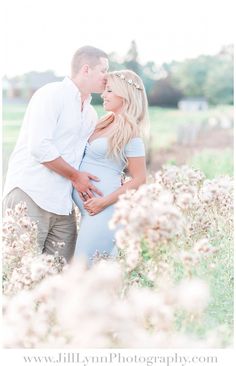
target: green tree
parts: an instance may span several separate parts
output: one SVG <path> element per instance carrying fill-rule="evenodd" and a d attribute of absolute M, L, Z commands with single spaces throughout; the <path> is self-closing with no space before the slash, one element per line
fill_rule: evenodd
<path fill-rule="evenodd" d="M 214 63 L 214 61 L 211 56 L 201 56 L 194 59 L 187 60 L 183 62 L 174 62 L 170 67 L 173 83 L 177 87 L 182 91 L 184 95 L 192 97 L 203 96 L 205 89 L 205 85 L 209 70 Z"/>
<path fill-rule="evenodd" d="M 156 79 L 158 74 L 158 70 L 154 62 L 152 61 L 148 61 L 142 68 L 142 74 L 140 75 L 142 79 L 146 90 L 148 98 L 152 90 Z"/>
<path fill-rule="evenodd" d="M 130 49 L 128 51 L 126 57 L 125 55 L 124 64 L 125 68 L 129 69 L 141 76 L 142 72 L 142 68 L 138 60 L 138 52 L 136 42 L 134 39 L 131 43 Z"/>
<path fill-rule="evenodd" d="M 172 82 L 172 86 L 180 89 L 185 96 L 192 97 L 203 96 L 207 98 L 210 103 L 215 104 L 233 104 L 233 47 L 229 45 L 224 47 L 218 54 L 210 56 L 211 55 L 202 55 L 194 59 L 190 59 L 183 62 L 173 62 L 166 67 L 166 68 L 171 76 Z"/>
<path fill-rule="evenodd" d="M 177 102 L 181 99 L 183 95 L 180 90 L 173 86 L 172 81 L 170 75 L 165 78 L 157 80 L 154 83 L 153 88 L 149 94 L 148 98 L 149 100 L 149 104 L 151 105 L 155 105 L 163 107 L 177 107 Z"/>
<path fill-rule="evenodd" d="M 210 70 L 209 70 L 205 86 L 205 95 L 211 104 L 233 104 L 233 59 L 222 57 L 220 57 Z"/>

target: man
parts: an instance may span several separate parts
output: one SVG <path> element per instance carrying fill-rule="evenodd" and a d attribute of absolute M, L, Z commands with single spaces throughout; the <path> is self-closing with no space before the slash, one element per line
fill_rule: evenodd
<path fill-rule="evenodd" d="M 57 250 L 68 262 L 73 256 L 76 240 L 76 220 L 71 195 L 73 185 L 83 198 L 93 197 L 93 191 L 101 195 L 90 180 L 100 180 L 88 172 L 79 172 L 78 169 L 87 140 L 94 130 L 97 119 L 97 115 L 94 109 L 90 104 L 91 100 L 90 93 L 100 93 L 104 90 L 106 81 L 106 74 L 108 70 L 108 58 L 106 53 L 92 46 L 84 46 L 76 51 L 72 59 L 71 70 L 71 78 L 67 77 L 61 82 L 49 83 L 38 90 L 31 99 L 27 108 L 17 143 L 10 159 L 4 192 L 4 209 L 13 207 L 21 201 L 26 201 L 29 217 L 38 223 L 38 243 L 43 252 L 52 254 Z M 53 243 L 65 242 L 65 246 L 60 249 L 54 247 Z"/>

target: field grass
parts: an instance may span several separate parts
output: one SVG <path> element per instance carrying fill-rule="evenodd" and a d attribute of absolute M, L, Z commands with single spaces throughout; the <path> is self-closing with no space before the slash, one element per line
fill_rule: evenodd
<path fill-rule="evenodd" d="M 194 168 L 201 170 L 205 174 L 206 178 L 211 179 L 221 175 L 226 175 L 233 176 L 234 170 L 232 149 L 224 149 L 223 151 L 219 150 L 208 149 L 204 149 L 202 152 L 196 155 L 188 161 L 188 165 Z"/>
<path fill-rule="evenodd" d="M 177 109 L 172 109 L 156 107 L 149 107 L 150 123 L 150 133 L 152 138 L 153 150 L 164 147 L 168 147 L 171 143 L 176 141 L 176 135 L 178 127 L 183 124 L 188 123 L 195 123 L 209 120 L 208 118 L 222 114 L 228 113 L 233 110 L 231 106 L 218 106 L 216 107 L 212 107 L 205 111 L 197 111 L 191 112 L 181 111 Z M 101 106 L 95 106 L 99 116 L 103 115 L 104 111 Z"/>
<path fill-rule="evenodd" d="M 167 109 L 156 107 L 150 107 L 149 110 L 151 126 L 150 125 L 152 151 L 155 151 L 161 148 L 170 146 L 176 139 L 177 130 L 180 125 L 188 123 L 193 123 L 205 121 L 210 117 L 225 113 L 232 111 L 232 106 L 218 106 L 213 108 L 209 108 L 207 111 L 185 112 L 175 109 Z M 9 156 L 13 149 L 17 139 L 26 108 L 26 104 L 3 104 L 3 177 L 5 177 Z M 102 106 L 94 106 L 100 118 L 104 113 Z"/>
<path fill-rule="evenodd" d="M 171 142 L 175 141 L 177 128 L 184 123 L 201 122 L 208 119 L 209 117 L 217 115 L 220 113 L 226 113 L 233 108 L 230 106 L 217 106 L 219 107 L 211 108 L 207 111 L 185 112 L 175 109 L 167 109 L 156 107 L 149 107 L 150 120 L 151 124 L 151 134 L 154 147 L 159 148 L 169 146 Z M 3 104 L 3 147 L 5 151 L 5 144 L 14 145 L 19 132 L 19 129 L 25 112 L 26 106 L 25 104 Z M 102 106 L 94 106 L 99 116 L 103 116 L 104 112 Z"/>

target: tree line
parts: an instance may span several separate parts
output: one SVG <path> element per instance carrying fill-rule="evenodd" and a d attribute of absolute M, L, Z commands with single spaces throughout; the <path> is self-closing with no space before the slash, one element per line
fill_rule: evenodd
<path fill-rule="evenodd" d="M 204 97 L 209 103 L 214 105 L 219 104 L 233 104 L 233 46 L 229 45 L 222 48 L 219 53 L 212 55 L 201 55 L 195 58 L 189 59 L 182 61 L 174 61 L 157 66 L 154 61 L 149 61 L 144 65 L 139 62 L 139 56 L 136 42 L 132 40 L 130 48 L 121 62 L 115 53 L 110 54 L 110 70 L 130 69 L 137 73 L 142 79 L 146 88 L 149 104 L 164 107 L 176 107 L 180 99 L 188 97 L 196 98 L 197 97 Z M 94 103 L 100 103 L 101 99 L 97 94 L 94 98 Z"/>

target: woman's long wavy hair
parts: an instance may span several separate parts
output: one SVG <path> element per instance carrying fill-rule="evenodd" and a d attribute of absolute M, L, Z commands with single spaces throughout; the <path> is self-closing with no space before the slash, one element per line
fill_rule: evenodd
<path fill-rule="evenodd" d="M 124 152 L 125 146 L 132 138 L 141 136 L 145 139 L 147 136 L 149 131 L 149 127 L 148 104 L 145 89 L 142 81 L 137 74 L 130 70 L 122 70 L 118 71 L 110 72 L 107 77 L 107 82 L 113 93 L 123 98 L 123 106 L 120 114 L 116 115 L 112 112 L 101 118 L 96 127 L 97 132 L 107 127 L 112 123 L 115 122 L 108 136 L 108 156 L 112 156 L 116 159 L 121 159 L 127 164 L 127 160 Z"/>

